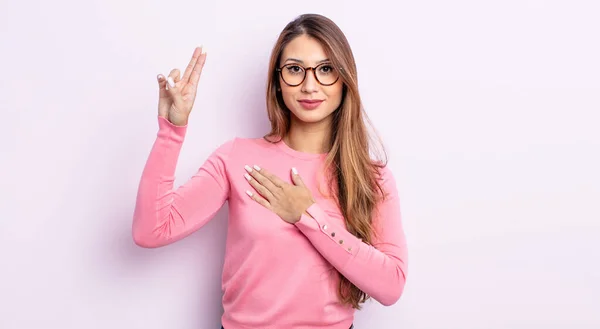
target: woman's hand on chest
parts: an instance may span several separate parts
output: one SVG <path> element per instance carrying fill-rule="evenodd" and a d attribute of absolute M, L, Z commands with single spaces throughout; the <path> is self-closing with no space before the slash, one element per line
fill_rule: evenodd
<path fill-rule="evenodd" d="M 285 221 L 291 224 L 296 223 L 307 208 L 311 206 L 315 201 L 310 190 L 306 186 L 294 168 L 292 168 L 291 173 L 292 180 L 294 184 L 287 183 L 280 178 L 264 169 L 256 165 L 252 167 L 246 165 L 244 169 L 248 172 L 245 175 L 246 179 L 253 189 L 245 191 L 252 199 L 266 208 L 272 211 Z"/>

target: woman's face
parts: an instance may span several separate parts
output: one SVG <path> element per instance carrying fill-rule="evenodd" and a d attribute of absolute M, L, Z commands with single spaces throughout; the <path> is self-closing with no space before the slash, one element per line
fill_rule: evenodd
<path fill-rule="evenodd" d="M 330 122 L 332 113 L 338 108 L 342 100 L 342 94 L 343 84 L 337 70 L 329 60 L 322 45 L 316 40 L 306 35 L 301 35 L 292 40 L 283 50 L 279 67 L 283 67 L 279 79 L 282 96 L 286 106 L 292 113 L 292 123 L 315 123 Z M 310 67 L 314 68 L 320 65 L 316 70 L 317 80 L 312 69 L 304 69 Z M 297 85 L 301 80 L 305 72 L 305 79 L 298 86 L 291 86 L 287 84 Z"/>

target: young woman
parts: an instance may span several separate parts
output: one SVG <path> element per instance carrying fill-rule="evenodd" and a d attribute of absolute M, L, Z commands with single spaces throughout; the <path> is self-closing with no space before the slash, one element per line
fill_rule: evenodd
<path fill-rule="evenodd" d="M 357 72 L 352 52 L 343 32 L 328 18 L 318 15 L 302 15 L 285 26 L 271 54 L 266 103 L 272 130 L 263 138 L 235 138 L 219 146 L 191 179 L 174 190 L 173 179 L 179 154 L 186 132 L 206 54 L 198 47 L 183 75 L 175 68 L 167 78 L 159 75 L 158 133 L 141 177 L 133 221 L 133 238 L 139 246 L 150 248 L 163 246 L 181 239 L 203 227 L 228 200 L 229 218 L 222 282 L 224 311 L 222 322 L 224 329 L 315 329 L 351 329 L 355 310 L 370 297 L 385 305 L 393 305 L 402 295 L 407 273 L 407 249 L 401 221 L 398 194 L 394 177 L 383 161 L 373 160 L 357 83 Z"/>

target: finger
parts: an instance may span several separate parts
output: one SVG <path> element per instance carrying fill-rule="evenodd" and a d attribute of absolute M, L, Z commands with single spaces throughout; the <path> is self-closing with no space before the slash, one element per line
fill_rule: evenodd
<path fill-rule="evenodd" d="M 178 87 L 177 82 L 180 81 L 180 71 L 177 69 L 172 69 L 166 80 L 167 82 L 165 89 L 172 95 L 177 91 Z"/>
<path fill-rule="evenodd" d="M 296 168 L 294 166 L 291 171 L 292 171 L 292 180 L 296 186 L 300 186 L 305 187 L 305 185 L 303 181 Z"/>
<path fill-rule="evenodd" d="M 273 200 L 274 195 L 273 194 L 270 190 L 263 185 L 257 180 L 247 173 L 244 176 L 251 186 L 259 193 L 269 201 Z"/>
<path fill-rule="evenodd" d="M 176 68 L 174 69 L 172 69 L 169 75 L 170 78 L 176 83 L 180 81 L 181 79 L 180 74 L 180 70 Z"/>
<path fill-rule="evenodd" d="M 286 183 L 277 176 L 271 173 L 263 168 L 259 168 L 261 167 L 255 165 L 255 169 L 264 177 L 270 181 L 270 183 L 277 187 L 283 187 Z"/>
<path fill-rule="evenodd" d="M 199 56 L 198 60 L 194 66 L 189 81 L 192 86 L 197 86 L 198 83 L 205 63 L 207 54 L 203 51 L 201 55 Z"/>
<path fill-rule="evenodd" d="M 271 206 L 269 202 L 265 199 L 259 195 L 248 190 L 247 189 L 246 193 L 249 197 L 258 203 L 264 206 L 265 208 L 270 209 L 271 209 Z"/>
<path fill-rule="evenodd" d="M 252 177 L 269 190 L 272 194 L 276 194 L 276 191 L 281 187 L 276 185 L 269 179 L 262 174 L 263 170 L 265 173 L 266 171 L 255 164 L 253 168 L 251 168 L 247 165 L 246 164 L 245 168 Z"/>
<path fill-rule="evenodd" d="M 202 47 L 196 47 L 193 53 L 193 55 L 186 69 L 182 78 L 182 81 L 187 82 L 188 82 L 192 73 L 193 69 L 195 66 L 202 51 Z"/>
<path fill-rule="evenodd" d="M 160 73 L 157 77 L 158 84 L 159 88 L 159 94 L 161 97 L 165 97 L 167 94 L 167 92 L 165 88 L 167 84 L 166 78 L 161 74 Z"/>

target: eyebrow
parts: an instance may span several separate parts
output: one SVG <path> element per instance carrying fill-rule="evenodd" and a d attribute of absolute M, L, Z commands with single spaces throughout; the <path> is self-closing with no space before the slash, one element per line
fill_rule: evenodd
<path fill-rule="evenodd" d="M 284 63 L 288 62 L 289 61 L 298 62 L 296 63 L 304 64 L 304 62 L 302 60 L 294 58 L 287 58 L 285 62 Z M 317 64 L 325 63 L 326 62 L 330 62 L 330 59 L 327 58 L 317 62 Z"/>

